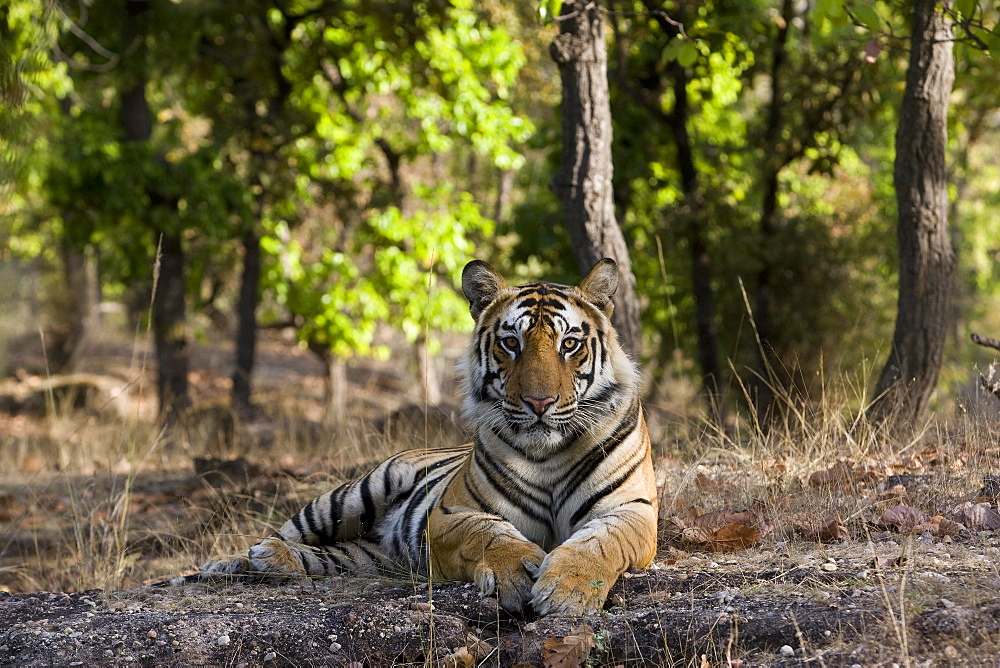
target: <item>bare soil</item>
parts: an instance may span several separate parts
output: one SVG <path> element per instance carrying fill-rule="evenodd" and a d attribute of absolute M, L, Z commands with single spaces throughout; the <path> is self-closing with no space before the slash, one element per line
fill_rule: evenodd
<path fill-rule="evenodd" d="M 1000 596 L 960 604 L 928 592 L 922 571 L 911 572 L 910 591 L 929 598 L 905 624 L 910 631 L 904 647 L 898 634 L 893 601 L 900 586 L 901 574 L 861 578 L 853 563 L 841 563 L 835 571 L 813 567 L 765 568 L 695 562 L 633 574 L 614 587 L 605 613 L 586 618 L 552 616 L 532 621 L 512 620 L 499 611 L 493 599 L 482 599 L 471 584 L 436 584 L 383 579 L 339 578 L 282 585 L 191 586 L 182 588 L 0 595 L 0 617 L 8 622 L 0 634 L 0 663 L 22 665 L 117 665 L 135 662 L 145 665 L 325 665 L 360 666 L 417 665 L 546 665 L 545 641 L 571 635 L 582 622 L 591 626 L 599 643 L 588 657 L 592 665 L 831 665 L 996 665 L 996 639 L 1000 624 Z M 934 572 L 933 585 L 948 577 L 957 585 L 971 575 L 965 568 Z"/>

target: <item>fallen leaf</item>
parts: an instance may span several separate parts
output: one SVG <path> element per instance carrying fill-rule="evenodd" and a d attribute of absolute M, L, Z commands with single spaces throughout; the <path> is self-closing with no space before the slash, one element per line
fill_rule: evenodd
<path fill-rule="evenodd" d="M 906 505 L 901 504 L 885 511 L 881 518 L 881 523 L 886 526 L 892 527 L 903 533 L 907 533 L 913 530 L 917 526 L 929 521 L 932 518 L 927 513 Z"/>
<path fill-rule="evenodd" d="M 726 489 L 729 485 L 721 481 L 714 481 L 704 474 L 699 472 L 695 479 L 695 484 L 697 488 L 703 491 L 716 492 Z"/>
<path fill-rule="evenodd" d="M 830 468 L 826 470 L 813 472 L 809 478 L 809 483 L 814 486 L 845 486 L 852 482 L 852 468 L 845 462 L 837 462 Z"/>
<path fill-rule="evenodd" d="M 704 545 L 712 541 L 713 537 L 713 532 L 703 527 L 688 527 L 682 530 L 681 538 L 681 542 L 687 544 L 700 545 Z"/>
<path fill-rule="evenodd" d="M 691 526 L 704 528 L 711 530 L 715 530 L 730 524 L 737 523 L 746 524 L 750 522 L 752 518 L 749 511 L 738 511 L 725 510 L 706 513 L 696 517 L 690 522 Z"/>
<path fill-rule="evenodd" d="M 677 516 L 672 516 L 660 519 L 658 527 L 658 535 L 661 543 L 665 543 L 681 541 L 683 532 L 687 527 L 686 523 Z"/>
<path fill-rule="evenodd" d="M 571 633 L 561 639 L 553 637 L 547 638 L 543 646 L 543 652 L 542 663 L 545 668 L 578 668 L 583 665 L 595 645 L 594 631 L 589 625 L 585 624 L 571 629 Z"/>
<path fill-rule="evenodd" d="M 849 539 L 850 535 L 848 531 L 839 518 L 835 516 L 827 521 L 800 523 L 793 524 L 796 533 L 807 539 L 819 542 L 832 542 Z"/>
<path fill-rule="evenodd" d="M 748 548 L 760 543 L 761 536 L 758 530 L 745 524 L 731 523 L 717 530 L 708 546 L 715 552 L 725 552 Z"/>
<path fill-rule="evenodd" d="M 476 660 L 469 652 L 467 648 L 461 647 L 450 653 L 440 656 L 437 664 L 443 668 L 474 668 Z"/>
<path fill-rule="evenodd" d="M 954 510 L 952 514 L 954 520 L 960 522 L 970 529 L 979 530 L 995 530 L 1000 529 L 1000 515 L 989 502 L 975 503 L 967 502 Z"/>

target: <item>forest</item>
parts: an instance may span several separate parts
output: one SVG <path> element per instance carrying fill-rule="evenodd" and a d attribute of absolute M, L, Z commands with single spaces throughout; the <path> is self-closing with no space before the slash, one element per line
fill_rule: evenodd
<path fill-rule="evenodd" d="M 575 284 L 600 257 L 614 257 L 624 272 L 615 305 L 615 328 L 643 373 L 645 403 L 662 474 L 661 543 L 678 554 L 754 550 L 781 539 L 852 545 L 883 533 L 996 551 L 1000 526 L 997 497 L 1000 322 L 1000 5 L 986 0 L 479 0 L 4 0 L 0 13 L 0 459 L 0 590 L 18 592 L 135 586 L 262 533 L 314 488 L 408 445 L 462 438 L 454 368 L 474 324 L 461 289 L 461 269 L 472 259 L 486 260 L 512 280 Z M 922 604 L 872 596 L 895 615 L 879 658 L 916 655 L 935 643 L 907 645 L 904 618 Z M 996 563 L 974 571 L 976 583 L 996 582 Z M 235 509 L 220 510 L 224 491 L 240 499 Z"/>

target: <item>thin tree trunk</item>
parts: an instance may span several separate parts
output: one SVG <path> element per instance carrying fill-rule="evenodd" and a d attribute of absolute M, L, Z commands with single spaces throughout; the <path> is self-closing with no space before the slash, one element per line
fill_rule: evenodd
<path fill-rule="evenodd" d="M 620 278 L 612 320 L 624 349 L 634 356 L 641 354 L 640 312 L 635 281 L 625 240 L 615 218 L 612 179 L 613 171 L 611 151 L 612 132 L 607 72 L 607 54 L 604 22 L 597 2 L 563 1 L 560 19 L 560 32 L 551 45 L 551 56 L 559 67 L 562 85 L 562 121 L 563 139 L 561 168 L 553 177 L 551 187 L 563 203 L 569 235 L 580 273 L 588 272 L 601 258 L 610 257 L 618 263 Z"/>
<path fill-rule="evenodd" d="M 686 228 L 690 246 L 692 287 L 695 304 L 695 319 L 697 342 L 697 358 L 702 374 L 703 390 L 712 419 L 720 424 L 724 414 L 720 388 L 721 372 L 718 353 L 716 316 L 713 290 L 711 283 L 712 273 L 711 262 L 703 232 L 702 197 L 699 187 L 688 128 L 689 109 L 686 89 L 688 78 L 686 69 L 677 64 L 674 79 L 675 108 L 670 117 L 670 127 L 674 136 L 687 220 Z"/>
<path fill-rule="evenodd" d="M 757 278 L 757 294 L 753 316 L 758 339 L 756 375 L 752 384 L 757 418 L 762 425 L 767 422 L 774 396 L 772 384 L 776 380 L 772 377 L 769 359 L 773 349 L 773 312 L 774 290 L 772 275 L 772 257 L 769 251 L 774 244 L 779 188 L 779 174 L 786 161 L 780 147 L 783 118 L 784 100 L 783 71 L 787 58 L 787 47 L 794 10 L 793 0 L 783 0 L 781 11 L 782 19 L 774 45 L 770 74 L 771 92 L 764 141 L 763 197 L 759 224 L 763 256 Z"/>
<path fill-rule="evenodd" d="M 896 138 L 896 155 L 894 175 L 899 218 L 897 228 L 900 258 L 898 309 L 892 349 L 876 385 L 868 416 L 876 423 L 903 437 L 917 427 L 924 416 L 939 375 L 945 341 L 951 317 L 952 279 L 956 257 L 949 239 L 947 179 L 945 156 L 949 99 L 954 81 L 953 32 L 951 21 L 936 6 L 936 0 L 914 0 L 910 57 Z"/>
<path fill-rule="evenodd" d="M 157 384 L 160 414 L 168 423 L 176 420 L 190 403 L 187 378 L 189 361 L 185 328 L 185 302 L 184 257 L 180 235 L 175 231 L 154 230 L 158 240 L 159 252 L 159 269 L 153 301 L 152 313 L 154 338 L 158 363 L 158 377 Z M 120 117 L 125 140 L 129 142 L 149 142 L 152 129 L 152 117 L 146 96 L 145 39 L 148 1 L 134 0 L 125 4 L 126 17 L 123 27 L 124 44 L 139 44 L 131 56 L 135 63 L 130 81 L 122 90 Z"/>
<path fill-rule="evenodd" d="M 252 376 L 255 358 L 257 323 L 256 315 L 261 273 L 261 252 L 259 235 L 252 228 L 243 233 L 242 244 L 244 249 L 243 266 L 237 309 L 238 322 L 235 343 L 235 366 L 232 378 L 231 403 L 234 411 L 241 415 L 249 415 L 252 411 Z"/>
<path fill-rule="evenodd" d="M 430 406 L 440 405 L 442 398 L 441 384 L 434 357 L 429 352 L 426 339 L 422 336 L 415 342 L 415 349 L 417 357 L 421 392 L 425 405 Z"/>
<path fill-rule="evenodd" d="M 513 191 L 515 171 L 511 169 L 500 169 L 498 177 L 498 190 L 494 208 L 494 220 L 498 223 L 502 223 L 506 221 L 510 207 Z"/>
<path fill-rule="evenodd" d="M 324 357 L 327 368 L 326 397 L 326 423 L 331 424 L 340 424 L 344 417 L 348 387 L 346 360 L 328 351 Z"/>
<path fill-rule="evenodd" d="M 97 315 L 98 293 L 93 260 L 86 253 L 73 248 L 65 236 L 62 241 L 62 255 L 64 275 L 70 298 L 69 311 L 70 328 L 62 350 L 62 359 L 65 369 L 73 370 L 81 347 L 95 324 Z"/>
<path fill-rule="evenodd" d="M 158 366 L 158 378 L 157 385 L 161 417 L 169 423 L 179 419 L 183 412 L 190 404 L 188 385 L 189 354 L 185 326 L 185 305 L 184 256 L 180 236 L 165 233 L 160 236 L 159 272 L 153 297 L 153 328 Z"/>

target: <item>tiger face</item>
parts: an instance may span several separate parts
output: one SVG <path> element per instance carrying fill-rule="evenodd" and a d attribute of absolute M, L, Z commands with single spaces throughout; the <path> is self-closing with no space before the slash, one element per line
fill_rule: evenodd
<path fill-rule="evenodd" d="M 611 300 L 618 283 L 617 267 L 612 260 L 602 260 L 577 287 L 542 282 L 510 287 L 487 263 L 470 262 L 463 274 L 463 288 L 478 325 L 463 369 L 466 385 L 466 412 L 521 453 L 534 459 L 545 458 L 599 424 L 603 417 L 617 409 L 614 399 L 637 383 L 636 370 L 619 345 L 609 319 L 613 308 Z"/>

